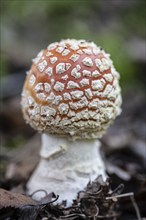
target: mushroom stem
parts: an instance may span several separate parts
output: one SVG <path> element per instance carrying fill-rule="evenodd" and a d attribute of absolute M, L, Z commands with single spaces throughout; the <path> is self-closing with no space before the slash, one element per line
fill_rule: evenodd
<path fill-rule="evenodd" d="M 106 178 L 105 167 L 100 152 L 100 143 L 97 139 L 86 140 L 88 139 L 82 140 L 77 140 L 73 141 L 69 140 L 64 137 L 58 137 L 55 135 L 44 133 L 42 136 L 42 147 L 40 153 L 41 159 L 39 164 L 37 168 L 31 177 L 27 185 L 28 191 L 30 194 L 36 190 L 41 189 L 45 189 L 48 193 L 53 192 L 59 195 L 59 203 L 63 200 L 67 200 L 70 205 L 73 199 L 75 199 L 79 191 L 84 189 L 89 181 L 93 181 L 97 176 L 102 175 L 104 181 Z M 39 197 L 43 196 L 39 194 Z"/>

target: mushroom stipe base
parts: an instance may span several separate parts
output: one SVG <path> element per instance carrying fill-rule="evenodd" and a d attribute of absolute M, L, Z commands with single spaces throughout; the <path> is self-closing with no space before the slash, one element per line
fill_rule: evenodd
<path fill-rule="evenodd" d="M 78 192 L 85 188 L 89 181 L 93 181 L 100 175 L 102 175 L 104 182 L 106 179 L 105 167 L 100 152 L 100 142 L 94 139 L 90 140 L 79 140 L 71 141 L 64 137 L 58 137 L 55 135 L 44 133 L 42 136 L 42 147 L 40 153 L 41 159 L 38 166 L 27 184 L 28 193 L 30 194 L 37 190 L 42 189 L 46 190 L 49 193 L 53 192 L 59 195 L 59 199 L 58 202 L 60 202 L 67 199 L 68 205 L 72 203 L 72 200 L 76 198 Z M 44 196 L 44 192 L 35 195 L 38 197 L 35 199 L 39 199 Z"/>

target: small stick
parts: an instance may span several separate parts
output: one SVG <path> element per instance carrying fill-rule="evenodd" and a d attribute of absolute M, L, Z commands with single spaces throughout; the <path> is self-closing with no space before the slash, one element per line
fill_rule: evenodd
<path fill-rule="evenodd" d="M 116 198 L 120 198 L 130 196 L 128 197 L 133 196 L 134 196 L 133 192 L 129 192 L 131 193 L 127 193 L 119 195 L 115 195 L 110 197 L 106 197 L 107 200 Z"/>
<path fill-rule="evenodd" d="M 107 200 L 112 199 L 118 198 L 127 197 L 127 196 L 131 198 L 130 199 L 135 210 L 137 218 L 137 220 L 142 220 L 139 209 L 134 197 L 134 193 L 132 192 L 128 193 L 122 194 L 121 195 L 117 195 L 109 197 L 106 197 Z"/>
<path fill-rule="evenodd" d="M 131 201 L 135 210 L 137 217 L 138 220 L 142 220 L 140 213 L 139 208 L 135 200 L 134 195 L 132 196 L 130 196 Z"/>
<path fill-rule="evenodd" d="M 65 216 L 61 216 L 61 218 L 67 218 L 79 216 L 78 217 L 86 218 L 87 217 L 83 214 L 73 213 L 74 214 L 70 214 Z"/>

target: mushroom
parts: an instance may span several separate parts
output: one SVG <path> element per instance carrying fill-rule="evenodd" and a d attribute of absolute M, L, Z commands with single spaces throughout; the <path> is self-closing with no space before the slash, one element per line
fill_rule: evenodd
<path fill-rule="evenodd" d="M 42 133 L 42 147 L 40 153 L 41 158 L 38 166 L 27 183 L 28 193 L 32 192 L 39 189 L 44 189 L 48 192 L 54 192 L 60 196 L 58 201 L 66 200 L 70 203 L 76 198 L 77 192 L 84 189 L 88 182 L 94 180 L 97 176 L 102 175 L 104 182 L 107 177 L 103 160 L 100 151 L 100 143 L 98 138 L 101 138 L 109 126 L 121 111 L 121 92 L 119 84 L 119 74 L 115 69 L 109 55 L 94 43 L 83 40 L 67 39 L 50 44 L 46 49 L 41 51 L 33 61 L 32 68 L 28 71 L 22 93 L 22 109 L 24 118 L 31 127 Z"/>

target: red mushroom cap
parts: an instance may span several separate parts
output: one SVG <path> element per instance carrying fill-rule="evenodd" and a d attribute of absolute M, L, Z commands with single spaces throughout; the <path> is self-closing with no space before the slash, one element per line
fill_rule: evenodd
<path fill-rule="evenodd" d="M 33 61 L 32 68 L 28 71 L 22 94 L 22 107 L 24 118 L 34 129 L 54 134 L 72 136 L 78 138 L 92 138 L 101 137 L 107 128 L 120 112 L 121 100 L 121 94 L 118 81 L 119 79 L 119 75 L 116 71 L 108 54 L 104 52 L 101 48 L 96 46 L 93 42 L 89 42 L 82 40 L 68 39 L 53 43 L 48 46 L 47 49 L 41 51 Z"/>

